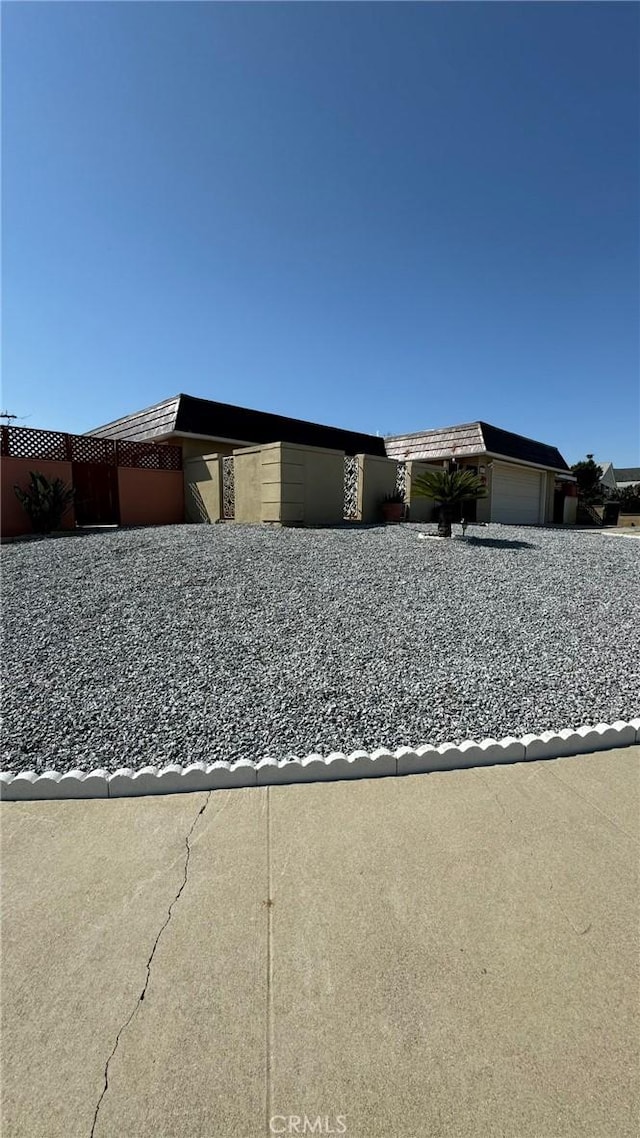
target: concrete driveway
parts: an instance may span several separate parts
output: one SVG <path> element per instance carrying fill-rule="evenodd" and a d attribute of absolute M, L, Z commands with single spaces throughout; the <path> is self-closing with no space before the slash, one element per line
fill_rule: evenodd
<path fill-rule="evenodd" d="M 126 800 L 2 804 L 3 893 L 2 992 L 2 1138 L 257 1138 L 274 1133 L 345 1133 L 351 1138 L 463 1136 L 518 1138 L 638 1138 L 638 747 L 586 757 L 399 778 Z"/>

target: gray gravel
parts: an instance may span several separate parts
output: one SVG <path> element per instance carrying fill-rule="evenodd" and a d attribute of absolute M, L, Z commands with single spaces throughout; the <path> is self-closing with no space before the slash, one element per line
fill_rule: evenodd
<path fill-rule="evenodd" d="M 418 540 L 425 526 L 299 531 L 227 524 L 123 531 L 19 543 L 2 547 L 4 630 L 4 717 L 2 770 L 136 766 L 390 747 L 509 735 L 634 717 L 640 713 L 640 653 L 637 646 L 640 605 L 640 541 L 614 540 L 602 534 L 495 526 L 469 529 L 467 542 Z"/>

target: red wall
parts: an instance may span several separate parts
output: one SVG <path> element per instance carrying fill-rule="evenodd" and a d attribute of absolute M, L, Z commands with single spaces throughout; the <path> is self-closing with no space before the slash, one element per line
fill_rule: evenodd
<path fill-rule="evenodd" d="M 1 500 L 1 527 L 0 531 L 2 539 L 32 533 L 30 520 L 15 494 L 14 484 L 26 489 L 30 480 L 29 476 L 31 471 L 41 473 L 50 479 L 61 478 L 68 487 L 72 486 L 72 470 L 71 463 L 59 461 L 5 457 L 0 458 Z M 75 529 L 75 519 L 72 505 L 60 524 L 63 529 Z"/>
<path fill-rule="evenodd" d="M 118 467 L 118 479 L 121 525 L 158 525 L 180 523 L 185 521 L 184 488 L 184 477 L 182 471 L 171 471 Z"/>

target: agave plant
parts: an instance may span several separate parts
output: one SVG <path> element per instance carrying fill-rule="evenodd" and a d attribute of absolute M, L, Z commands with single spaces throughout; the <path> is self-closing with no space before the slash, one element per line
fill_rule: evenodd
<path fill-rule="evenodd" d="M 417 478 L 411 489 L 416 496 L 432 499 L 441 504 L 438 528 L 438 536 L 451 538 L 451 528 L 453 507 L 461 502 L 480 499 L 486 496 L 486 488 L 483 480 L 470 470 L 460 469 L 450 471 L 444 469 L 435 471 L 427 471 Z"/>
<path fill-rule="evenodd" d="M 59 478 L 51 480 L 41 473 L 30 471 L 30 485 L 24 490 L 16 485 L 13 490 L 31 520 L 33 531 L 37 533 L 48 533 L 58 528 L 73 499 L 74 491 Z"/>

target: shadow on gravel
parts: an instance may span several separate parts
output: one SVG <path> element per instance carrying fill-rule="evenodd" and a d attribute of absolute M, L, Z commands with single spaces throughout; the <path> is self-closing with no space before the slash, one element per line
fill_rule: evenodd
<path fill-rule="evenodd" d="M 478 538 L 473 536 L 464 538 L 465 544 L 483 547 L 501 549 L 533 549 L 537 547 L 533 544 L 517 540 L 510 540 L 487 538 Z"/>

